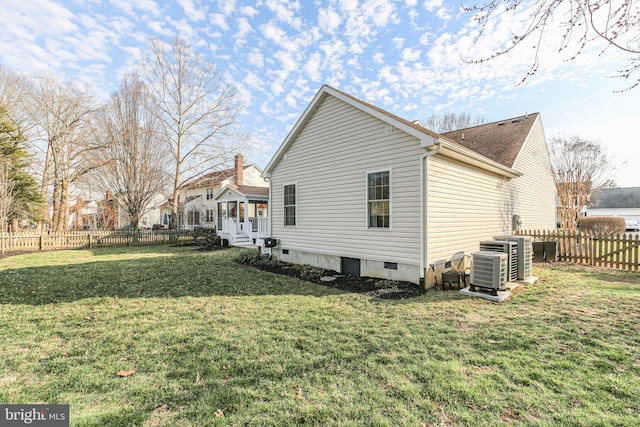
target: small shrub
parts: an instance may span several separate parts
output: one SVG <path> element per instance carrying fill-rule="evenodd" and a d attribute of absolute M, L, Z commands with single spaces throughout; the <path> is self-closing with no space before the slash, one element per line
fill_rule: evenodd
<path fill-rule="evenodd" d="M 237 262 L 241 264 L 252 265 L 258 264 L 264 261 L 264 259 L 260 253 L 260 251 L 255 249 L 245 249 L 240 252 L 237 258 Z"/>
<path fill-rule="evenodd" d="M 221 238 L 218 236 L 215 228 L 198 227 L 193 229 L 194 242 L 199 245 L 203 246 L 204 249 L 210 249 L 221 246 Z"/>
<path fill-rule="evenodd" d="M 626 228 L 626 224 L 624 218 L 607 216 L 592 216 L 579 219 L 578 228 L 582 231 L 589 231 L 601 234 L 621 234 L 625 232 Z"/>

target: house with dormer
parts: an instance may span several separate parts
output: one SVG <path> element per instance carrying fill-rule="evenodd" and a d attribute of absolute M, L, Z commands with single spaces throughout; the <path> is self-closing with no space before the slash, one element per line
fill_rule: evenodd
<path fill-rule="evenodd" d="M 253 245 L 255 238 L 251 233 L 245 233 L 245 223 L 257 222 L 257 216 L 266 216 L 269 196 L 268 189 L 268 184 L 262 176 L 262 170 L 255 164 L 244 164 L 244 157 L 238 153 L 234 158 L 234 168 L 211 172 L 186 183 L 180 187 L 179 194 L 178 229 L 192 230 L 197 227 L 216 228 L 220 234 L 233 245 L 238 240 L 239 245 L 249 242 Z M 171 199 L 161 206 L 162 225 L 168 226 L 171 213 Z M 219 195 L 223 190 L 227 190 L 223 194 Z M 232 234 L 231 226 L 235 227 Z M 253 230 L 252 226 L 246 229 Z"/>

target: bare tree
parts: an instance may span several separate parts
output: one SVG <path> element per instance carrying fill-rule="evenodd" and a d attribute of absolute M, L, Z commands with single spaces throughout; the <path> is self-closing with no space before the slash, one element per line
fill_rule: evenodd
<path fill-rule="evenodd" d="M 150 40 L 149 51 L 142 60 L 142 72 L 153 100 L 153 111 L 159 121 L 163 139 L 167 142 L 172 160 L 172 213 L 169 228 L 176 228 L 177 222 L 179 189 L 186 181 L 223 165 L 228 158 L 239 149 L 243 139 L 235 131 L 234 126 L 239 109 L 236 103 L 236 90 L 230 85 L 225 83 L 216 66 L 194 51 L 184 39 L 176 38 L 169 47 L 158 39 Z"/>
<path fill-rule="evenodd" d="M 137 231 L 141 219 L 154 197 L 163 192 L 167 188 L 168 176 L 166 172 L 168 148 L 162 133 L 158 131 L 158 119 L 150 112 L 149 97 L 144 84 L 137 74 L 130 74 L 124 76 L 118 91 L 114 93 L 101 111 L 99 122 L 101 130 L 107 143 L 105 150 L 101 152 L 105 166 L 96 172 L 95 181 L 104 193 L 112 191 L 113 196 L 129 217 L 132 228 Z"/>
<path fill-rule="evenodd" d="M 426 120 L 424 124 L 426 128 L 438 133 L 443 133 L 479 125 L 485 123 L 485 119 L 480 117 L 473 117 L 468 113 L 463 113 L 447 112 L 440 115 L 432 115 L 428 118 Z"/>
<path fill-rule="evenodd" d="M 8 160 L 0 157 L 0 233 L 4 233 L 7 229 L 9 220 L 13 215 L 15 211 L 14 196 L 15 181 L 12 179 L 10 171 L 11 167 Z M 4 247 L 2 247 L 2 253 L 4 253 Z M 4 244 L 4 238 L 3 240 L 3 246 Z"/>
<path fill-rule="evenodd" d="M 611 47 L 629 56 L 628 67 L 619 71 L 619 77 L 628 78 L 640 69 L 640 4 L 631 0 L 485 0 L 470 6 L 464 6 L 464 10 L 476 13 L 475 19 L 480 27 L 479 39 L 485 32 L 491 20 L 496 14 L 513 12 L 517 9 L 525 9 L 529 15 L 524 30 L 512 34 L 512 38 L 505 48 L 495 51 L 491 56 L 470 62 L 480 62 L 506 54 L 527 40 L 534 40 L 534 57 L 530 69 L 522 81 L 537 72 L 539 67 L 539 50 L 544 38 L 554 26 L 564 29 L 559 42 L 558 52 L 572 48 L 575 49 L 571 60 L 583 51 L 588 44 L 598 40 L 605 41 L 603 52 Z M 640 86 L 640 77 L 629 88 Z"/>
<path fill-rule="evenodd" d="M 613 173 L 612 162 L 606 151 L 599 142 L 582 139 L 576 135 L 566 137 L 552 137 L 549 144 L 552 168 L 557 188 L 560 207 L 559 219 L 562 230 L 567 231 L 575 230 L 583 208 L 587 206 L 592 194 L 603 186 Z"/>
<path fill-rule="evenodd" d="M 45 198 L 53 185 L 53 215 L 51 227 L 58 232 L 68 227 L 68 205 L 71 185 L 76 183 L 89 172 L 97 167 L 95 152 L 103 147 L 95 138 L 94 114 L 96 110 L 96 103 L 88 88 L 71 82 L 63 82 L 50 75 L 43 75 L 33 80 L 27 91 L 28 99 L 27 105 L 30 119 L 34 125 L 34 137 L 39 140 L 41 151 L 44 157 L 41 186 L 42 194 Z"/>
<path fill-rule="evenodd" d="M 23 106 L 23 96 L 25 80 L 22 76 L 0 65 L 0 104 L 4 109 L 4 114 L 13 124 L 17 126 L 19 131 L 24 132 L 28 119 L 25 114 Z"/>

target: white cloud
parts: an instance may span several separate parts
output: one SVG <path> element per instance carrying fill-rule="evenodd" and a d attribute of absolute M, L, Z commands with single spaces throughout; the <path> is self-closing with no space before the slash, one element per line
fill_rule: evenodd
<path fill-rule="evenodd" d="M 304 68 L 311 81 L 316 82 L 322 82 L 321 64 L 322 66 L 321 55 L 316 52 L 311 55 Z"/>
<path fill-rule="evenodd" d="M 393 44 L 396 49 L 400 49 L 403 47 L 406 40 L 402 37 L 395 37 L 391 39 Z"/>
<path fill-rule="evenodd" d="M 236 11 L 236 1 L 234 0 L 218 0 L 218 7 L 220 11 L 226 15 L 228 15 Z"/>
<path fill-rule="evenodd" d="M 209 21 L 214 25 L 224 30 L 229 30 L 229 26 L 226 21 L 225 15 L 223 14 L 218 13 L 214 13 L 209 15 Z"/>
<path fill-rule="evenodd" d="M 414 62 L 419 60 L 421 55 L 421 51 L 416 49 L 406 48 L 402 51 L 402 60 L 406 62 Z"/>
<path fill-rule="evenodd" d="M 318 23 L 321 30 L 328 33 L 333 34 L 340 25 L 342 21 L 339 14 L 331 8 L 325 9 L 321 8 L 318 12 Z"/>
<path fill-rule="evenodd" d="M 169 24 L 173 25 L 176 29 L 178 34 L 182 37 L 186 38 L 193 46 L 205 46 L 207 43 L 198 35 L 198 31 L 196 27 L 194 27 L 192 23 L 183 18 L 181 19 L 175 20 L 171 17 L 167 17 L 166 20 Z"/>
<path fill-rule="evenodd" d="M 175 35 L 174 31 L 165 27 L 165 22 L 163 21 L 152 21 L 147 24 L 151 30 L 155 31 L 154 32 L 163 36 L 169 37 L 173 37 Z"/>
<path fill-rule="evenodd" d="M 255 73 L 253 72 L 249 72 L 245 77 L 243 80 L 244 84 L 253 89 L 262 89 L 263 85 L 265 84 L 263 79 Z"/>
<path fill-rule="evenodd" d="M 205 19 L 205 12 L 199 9 L 194 5 L 193 0 L 178 0 L 178 4 L 183 8 L 184 12 L 187 16 L 187 17 L 193 21 L 199 21 Z"/>
<path fill-rule="evenodd" d="M 238 18 L 237 23 L 238 30 L 234 36 L 236 40 L 235 42 L 236 46 L 243 46 L 246 42 L 246 36 L 253 32 L 253 27 L 246 18 Z"/>
<path fill-rule="evenodd" d="M 240 9 L 240 13 L 244 15 L 248 16 L 252 18 L 259 14 L 259 11 L 253 7 L 251 6 L 245 6 Z"/>
<path fill-rule="evenodd" d="M 264 59 L 263 55 L 258 48 L 254 48 L 247 54 L 247 58 L 250 64 L 251 64 L 261 69 L 264 65 Z"/>
<path fill-rule="evenodd" d="M 288 24 L 295 29 L 301 29 L 302 25 L 302 22 L 300 18 L 296 16 L 296 12 L 300 9 L 300 5 L 297 1 L 283 0 L 270 0 L 266 2 L 266 7 L 275 14 L 278 20 Z"/>
<path fill-rule="evenodd" d="M 432 12 L 442 7 L 443 3 L 443 0 L 428 0 L 424 2 L 424 7 L 427 11 Z"/>

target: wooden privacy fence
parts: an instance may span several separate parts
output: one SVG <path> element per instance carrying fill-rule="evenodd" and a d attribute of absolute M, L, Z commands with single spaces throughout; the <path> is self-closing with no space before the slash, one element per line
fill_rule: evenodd
<path fill-rule="evenodd" d="M 517 234 L 532 236 L 534 241 L 553 242 L 558 242 L 558 256 L 559 260 L 595 266 L 639 271 L 640 261 L 640 236 L 636 234 L 609 235 L 586 232 L 538 231 L 522 230 Z"/>
<path fill-rule="evenodd" d="M 0 234 L 0 249 L 1 253 L 12 252 L 90 248 L 154 245 L 176 243 L 188 243 L 194 240 L 193 232 L 186 231 L 153 231 L 145 232 L 101 231 L 73 231 L 58 233 L 13 233 Z"/>

